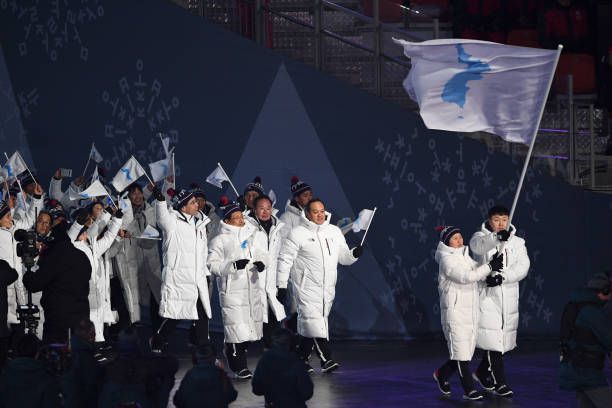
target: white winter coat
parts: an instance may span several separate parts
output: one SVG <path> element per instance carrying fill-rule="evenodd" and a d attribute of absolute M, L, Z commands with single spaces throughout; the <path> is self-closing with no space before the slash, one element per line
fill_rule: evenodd
<path fill-rule="evenodd" d="M 435 253 L 435 260 L 439 264 L 438 287 L 440 299 L 440 308 L 441 324 L 447 343 L 451 360 L 470 361 L 474 353 L 479 319 L 479 298 L 478 281 L 484 280 L 491 270 L 487 264 L 479 266 L 470 256 L 468 247 L 452 248 L 440 242 Z"/>
<path fill-rule="evenodd" d="M 161 297 L 159 313 L 163 318 L 194 320 L 198 320 L 197 303 L 199 297 L 206 314 L 210 319 L 212 316 L 206 276 L 210 275 L 206 263 L 208 253 L 206 227 L 209 221 L 187 215 L 168 208 L 165 201 L 156 201 L 157 224 L 163 233 L 162 252 L 163 261 Z"/>
<path fill-rule="evenodd" d="M 329 338 L 328 318 L 335 298 L 335 287 L 337 279 L 337 264 L 350 265 L 357 260 L 352 254 L 341 231 L 337 226 L 329 224 L 330 214 L 326 212 L 327 218 L 324 224 L 318 225 L 310 221 L 303 215 L 300 225 L 292 229 L 290 233 L 283 243 L 278 260 L 278 286 L 286 289 L 290 273 L 297 305 L 298 319 L 298 333 L 303 336 L 313 338 Z"/>
<path fill-rule="evenodd" d="M 303 211 L 299 209 L 291 204 L 292 199 L 289 199 L 285 206 L 285 210 L 279 219 L 284 225 L 281 231 L 283 237 L 287 237 L 292 229 L 300 225 L 302 221 L 302 217 Z"/>
<path fill-rule="evenodd" d="M 97 227 L 91 230 L 92 234 L 90 237 L 88 232 L 88 242 L 82 241 L 75 241 L 82 226 L 75 222 L 68 231 L 68 235 L 75 248 L 81 250 L 87 257 L 91 265 L 92 274 L 89 283 L 89 293 L 88 297 L 90 312 L 90 319 L 94 324 L 96 332 L 96 342 L 104 341 L 103 330 L 104 332 L 104 323 L 109 323 L 114 321 L 110 307 L 110 279 L 107 266 L 105 263 L 104 255 L 114 242 L 121 225 L 121 219 L 113 218 L 108 225 L 108 229 L 100 239 L 95 234 Z"/>
<path fill-rule="evenodd" d="M 24 272 L 21 258 L 17 256 L 16 249 L 17 242 L 14 238 L 14 232 L 19 229 L 31 230 L 34 224 L 37 211 L 41 211 L 43 204 L 43 199 L 33 199 L 31 204 L 28 208 L 27 212 L 23 214 L 21 218 L 13 220 L 13 227 L 9 229 L 0 228 L 0 259 L 6 260 L 8 264 L 18 272 L 19 276 L 15 282 L 7 287 L 7 301 L 8 305 L 7 324 L 19 322 L 16 310 L 18 304 L 23 305 L 27 303 L 26 291 L 22 282 L 22 277 Z"/>
<path fill-rule="evenodd" d="M 277 299 L 277 261 L 283 239 L 280 233 L 285 225 L 272 215 L 272 225 L 268 234 L 260 225 L 257 220 L 250 216 L 245 219 L 255 228 L 252 241 L 254 257 L 261 260 L 265 266 L 265 270 L 259 274 L 259 281 L 263 291 L 262 295 L 263 297 L 262 301 L 264 305 L 264 322 L 268 324 L 268 308 L 270 308 L 274 314 L 277 321 L 281 321 L 286 317 L 284 307 Z"/>
<path fill-rule="evenodd" d="M 116 244 L 119 248 L 116 255 L 114 264 L 122 285 L 123 294 L 130 317 L 132 323 L 140 321 L 140 305 L 148 306 L 151 292 L 159 305 L 161 293 L 161 263 L 159 253 L 159 241 L 138 238 L 148 225 L 158 229 L 155 207 L 145 203 L 145 207 L 140 215 L 134 215 L 133 221 L 124 228 L 130 233 L 131 238 L 127 238 Z"/>
<path fill-rule="evenodd" d="M 501 273 L 504 278 L 502 285 L 490 288 L 483 284 L 480 290 L 480 309 L 481 313 L 477 339 L 477 347 L 485 350 L 496 351 L 504 353 L 516 348 L 516 338 L 519 321 L 519 282 L 526 277 L 530 266 L 530 262 L 525 245 L 525 240 L 515 235 L 516 228 L 512 226 L 511 235 L 505 246 L 503 253 L 504 267 Z M 492 257 L 501 247 L 501 242 L 497 239 L 496 234 L 486 229 L 486 221 L 481 225 L 481 230 L 474 233 L 470 241 L 470 247 L 476 258 L 481 264 L 488 263 Z"/>
<path fill-rule="evenodd" d="M 240 343 L 248 341 L 256 341 L 262 338 L 265 292 L 260 281 L 262 277 L 253 264 L 257 260 L 265 263 L 264 259 L 255 256 L 264 254 L 256 254 L 253 247 L 253 235 L 256 228 L 248 222 L 242 227 L 233 226 L 221 221 L 219 225 L 218 235 L 211 241 L 208 262 L 211 273 L 216 276 L 224 328 L 225 343 Z M 237 270 L 234 264 L 235 260 L 247 259 L 251 260 L 244 269 Z"/>

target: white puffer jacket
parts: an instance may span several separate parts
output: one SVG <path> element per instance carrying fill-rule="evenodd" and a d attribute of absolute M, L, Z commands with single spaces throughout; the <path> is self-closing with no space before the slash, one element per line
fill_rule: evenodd
<path fill-rule="evenodd" d="M 526 277 L 530 266 L 530 262 L 524 240 L 515 235 L 516 228 L 511 225 L 511 236 L 505 244 L 503 252 L 504 268 L 501 273 L 504 278 L 503 283 L 499 286 L 490 288 L 485 285 L 481 285 L 480 298 L 480 309 L 481 313 L 477 341 L 477 347 L 485 350 L 496 351 L 504 353 L 516 348 L 516 338 L 519 321 L 519 282 Z M 481 225 L 481 231 L 475 232 L 470 241 L 470 247 L 480 264 L 488 263 L 494 254 L 501 249 L 501 242 L 497 239 L 496 234 L 487 229 L 486 222 Z"/>
<path fill-rule="evenodd" d="M 292 229 L 300 225 L 301 223 L 303 211 L 291 204 L 292 200 L 290 198 L 285 205 L 285 210 L 279 219 L 284 225 L 281 233 L 283 237 L 287 237 Z"/>
<path fill-rule="evenodd" d="M 17 242 L 14 238 L 14 232 L 19 229 L 30 230 L 33 228 L 37 211 L 41 211 L 43 204 L 43 199 L 32 199 L 31 205 L 28 208 L 27 212 L 23 214 L 21 218 L 13 220 L 13 227 L 9 229 L 0 228 L 0 259 L 6 260 L 8 264 L 18 272 L 19 278 L 12 284 L 7 287 L 7 301 L 8 305 L 7 324 L 14 324 L 18 323 L 18 318 L 16 310 L 18 304 L 22 305 L 27 303 L 26 291 L 22 282 L 22 277 L 24 272 L 21 258 L 17 256 L 16 249 Z"/>
<path fill-rule="evenodd" d="M 96 342 L 104 341 L 103 331 L 105 322 L 112 322 L 110 306 L 110 280 L 107 267 L 105 263 L 104 255 L 114 242 L 121 225 L 122 219 L 113 218 L 110 221 L 107 229 L 102 237 L 98 239 L 93 233 L 97 232 L 97 228 L 91 228 L 92 236 L 89 236 L 90 231 L 88 229 L 88 242 L 80 241 L 75 241 L 81 228 L 79 224 L 75 222 L 68 231 L 68 235 L 73 243 L 74 247 L 83 252 L 88 258 L 91 265 L 92 274 L 89 283 L 89 293 L 88 297 L 90 312 L 90 320 L 94 323 L 96 334 Z"/>
<path fill-rule="evenodd" d="M 161 317 L 175 319 L 198 320 L 197 305 L 198 297 L 202 302 L 205 312 L 209 319 L 212 316 L 206 276 L 210 275 L 206 264 L 208 249 L 206 226 L 210 220 L 186 215 L 168 208 L 165 201 L 156 201 L 157 224 L 163 233 L 162 252 L 163 262 L 161 296 L 159 313 Z"/>
<path fill-rule="evenodd" d="M 245 219 L 256 229 L 253 236 L 253 253 L 255 259 L 259 259 L 265 264 L 265 270 L 259 274 L 259 281 L 264 292 L 262 301 L 264 305 L 264 322 L 268 324 L 268 307 L 272 310 L 277 321 L 281 321 L 286 317 L 284 307 L 277 299 L 277 263 L 283 239 L 280 233 L 285 225 L 272 215 L 272 225 L 268 234 L 254 217 L 249 216 Z"/>
<path fill-rule="evenodd" d="M 440 308 L 441 324 L 447 343 L 451 360 L 470 361 L 474 353 L 479 319 L 479 298 L 478 281 L 484 280 L 491 270 L 487 264 L 481 266 L 469 256 L 469 247 L 453 248 L 439 242 L 435 255 L 435 260 L 439 264 L 438 287 L 440 299 Z"/>
<path fill-rule="evenodd" d="M 329 338 L 328 318 L 335 298 L 335 288 L 337 277 L 337 264 L 350 265 L 357 260 L 352 254 L 341 231 L 337 226 L 328 224 L 332 214 L 326 213 L 327 217 L 325 223 L 321 225 L 315 224 L 303 216 L 300 225 L 292 229 L 290 233 L 283 243 L 278 260 L 278 287 L 286 289 L 290 273 L 297 305 L 298 317 L 298 333 L 303 336 L 313 338 Z"/>
<path fill-rule="evenodd" d="M 133 216 L 133 221 L 124 228 L 130 233 L 131 238 L 123 239 L 115 245 L 119 246 L 114 263 L 116 270 L 122 285 L 123 294 L 130 317 L 132 323 L 140 321 L 140 305 L 149 306 L 151 292 L 159 305 L 161 292 L 161 264 L 159 252 L 159 241 L 139 238 L 148 225 L 157 229 L 157 220 L 155 207 L 145 203 L 142 212 Z"/>
<path fill-rule="evenodd" d="M 253 235 L 256 230 L 252 224 L 247 223 L 242 227 L 233 226 L 221 221 L 218 235 L 211 241 L 208 260 L 210 271 L 216 276 L 224 328 L 225 343 L 240 343 L 248 341 L 256 341 L 262 338 L 265 290 L 259 280 L 263 278 L 252 263 L 256 261 L 266 262 L 263 258 L 257 258 L 253 246 Z M 237 270 L 233 262 L 241 259 L 249 259 L 250 261 L 244 269 Z"/>

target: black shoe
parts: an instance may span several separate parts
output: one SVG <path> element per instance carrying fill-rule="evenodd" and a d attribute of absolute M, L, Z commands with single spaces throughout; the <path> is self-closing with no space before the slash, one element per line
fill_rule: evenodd
<path fill-rule="evenodd" d="M 159 340 L 159 339 L 156 335 L 152 335 L 154 336 L 150 337 L 148 342 L 150 347 L 151 352 L 154 354 L 163 354 L 165 351 L 167 347 L 167 343 L 165 343 Z"/>
<path fill-rule="evenodd" d="M 305 362 L 306 369 L 309 374 L 312 374 L 314 371 L 314 369 L 310 364 L 306 363 Z"/>
<path fill-rule="evenodd" d="M 324 373 L 330 373 L 336 370 L 340 366 L 339 363 L 336 362 L 332 360 L 327 360 L 322 366 L 321 371 Z"/>
<path fill-rule="evenodd" d="M 491 377 L 492 376 L 487 375 L 486 377 L 480 377 L 477 372 L 473 372 L 472 376 L 475 381 L 479 383 L 482 388 L 487 391 L 492 391 L 495 389 L 495 385 Z"/>
<path fill-rule="evenodd" d="M 236 377 L 239 379 L 248 379 L 252 378 L 253 374 L 252 373 L 249 369 L 246 368 L 241 370 L 237 373 L 236 372 Z"/>
<path fill-rule="evenodd" d="M 512 389 L 508 386 L 504 384 L 500 385 L 495 386 L 495 394 L 507 398 L 511 398 L 513 397 L 513 393 Z"/>
<path fill-rule="evenodd" d="M 451 393 L 451 389 L 450 384 L 446 381 L 441 381 L 439 378 L 438 374 L 438 370 L 435 370 L 433 374 L 433 379 L 435 380 L 440 391 L 444 396 L 449 396 Z"/>
<path fill-rule="evenodd" d="M 463 399 L 473 401 L 478 401 L 484 399 L 484 398 L 483 394 L 476 390 L 472 390 L 464 394 Z"/>

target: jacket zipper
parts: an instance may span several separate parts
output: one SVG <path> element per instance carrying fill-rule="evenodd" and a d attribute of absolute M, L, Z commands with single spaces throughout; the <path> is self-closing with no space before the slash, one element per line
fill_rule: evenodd
<path fill-rule="evenodd" d="M 319 236 L 319 228 L 321 227 L 317 227 L 317 231 L 316 234 L 319 244 L 322 256 L 323 279 L 322 286 L 323 286 L 322 295 L 322 302 L 323 306 L 322 311 L 322 315 L 324 318 L 325 314 L 325 279 L 326 275 L 325 264 L 325 259 L 324 252 L 320 237 Z"/>

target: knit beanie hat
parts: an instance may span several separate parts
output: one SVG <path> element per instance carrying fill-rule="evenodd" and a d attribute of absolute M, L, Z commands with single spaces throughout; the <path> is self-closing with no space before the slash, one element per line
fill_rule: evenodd
<path fill-rule="evenodd" d="M 310 185 L 300 180 L 297 176 L 293 176 L 291 179 L 291 192 L 293 196 L 294 197 L 295 197 L 306 191 L 311 190 L 312 192 L 312 189 Z"/>
<path fill-rule="evenodd" d="M 176 210 L 179 210 L 188 203 L 190 199 L 194 197 L 192 190 L 181 189 L 177 194 L 173 196 L 172 200 L 173 204 L 173 208 Z"/>
<path fill-rule="evenodd" d="M 237 212 L 241 212 L 241 209 L 238 203 L 230 201 L 227 196 L 221 196 L 219 203 L 219 208 L 222 215 L 222 219 L 229 219 L 232 213 Z"/>
<path fill-rule="evenodd" d="M 254 191 L 261 195 L 265 194 L 264 191 L 264 186 L 263 188 L 261 177 L 257 176 L 256 176 L 253 181 L 247 184 L 244 190 L 244 194 L 245 194 L 250 191 Z"/>
<path fill-rule="evenodd" d="M 202 198 L 206 199 L 206 195 L 202 188 L 196 183 L 192 183 L 190 186 L 191 191 L 194 197 L 198 198 Z"/>
<path fill-rule="evenodd" d="M 439 237 L 441 242 L 448 246 L 450 240 L 453 235 L 461 232 L 459 228 L 455 226 L 440 226 L 436 227 L 436 231 L 438 231 L 440 235 Z"/>
<path fill-rule="evenodd" d="M 609 276 L 605 273 L 596 273 L 587 283 L 587 288 L 599 291 L 605 291 L 606 289 L 610 290 L 612 283 Z"/>

